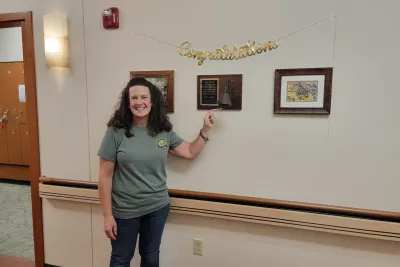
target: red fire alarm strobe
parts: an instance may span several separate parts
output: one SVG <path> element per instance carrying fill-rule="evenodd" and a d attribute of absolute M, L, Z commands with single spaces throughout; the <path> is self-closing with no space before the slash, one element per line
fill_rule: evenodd
<path fill-rule="evenodd" d="M 118 29 L 119 27 L 119 12 L 118 8 L 114 7 L 110 7 L 110 8 L 103 9 L 102 14 L 103 23 L 103 27 L 106 29 Z"/>

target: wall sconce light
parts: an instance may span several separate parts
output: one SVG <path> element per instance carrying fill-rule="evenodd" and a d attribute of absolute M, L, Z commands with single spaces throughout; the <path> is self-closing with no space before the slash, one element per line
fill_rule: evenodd
<path fill-rule="evenodd" d="M 45 48 L 46 66 L 49 68 L 58 67 L 65 68 L 69 68 L 68 33 L 67 17 L 59 12 L 51 12 L 53 13 L 47 14 L 43 17 L 44 33 Z"/>

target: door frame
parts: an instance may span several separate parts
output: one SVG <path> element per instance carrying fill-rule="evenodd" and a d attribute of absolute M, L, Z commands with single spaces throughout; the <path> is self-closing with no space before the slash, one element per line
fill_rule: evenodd
<path fill-rule="evenodd" d="M 39 267 L 44 266 L 44 241 L 43 230 L 42 203 L 39 195 L 40 169 L 40 158 L 39 141 L 38 118 L 36 83 L 35 56 L 32 11 L 28 11 L 26 12 L 8 13 L 0 14 L 0 22 L 17 23 L 21 24 L 23 48 L 24 72 L 27 107 L 27 118 L 29 121 L 29 134 L 30 138 L 29 142 L 30 158 L 30 168 L 29 173 L 31 189 L 32 211 L 34 242 L 35 262 L 35 266 Z"/>

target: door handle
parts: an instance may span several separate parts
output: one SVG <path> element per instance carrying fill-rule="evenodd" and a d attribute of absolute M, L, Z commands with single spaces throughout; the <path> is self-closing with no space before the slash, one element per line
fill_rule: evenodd
<path fill-rule="evenodd" d="M 7 125 L 8 121 L 7 117 L 8 111 L 5 111 L 3 115 L 0 115 L 0 133 L 3 127 L 4 129 L 5 125 L 6 123 Z"/>
<path fill-rule="evenodd" d="M 9 110 L 5 111 L 3 115 L 0 116 L 0 123 L 4 124 L 8 123 L 8 117 L 7 119 L 8 111 Z"/>
<path fill-rule="evenodd" d="M 19 115 L 15 114 L 17 113 L 17 109 L 15 107 L 14 110 L 14 118 L 17 120 L 21 118 L 22 116 L 23 111 L 21 110 L 19 111 Z"/>

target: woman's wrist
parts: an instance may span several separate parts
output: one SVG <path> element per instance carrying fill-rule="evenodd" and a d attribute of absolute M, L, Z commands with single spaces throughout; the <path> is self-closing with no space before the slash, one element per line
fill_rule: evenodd
<path fill-rule="evenodd" d="M 200 132 L 201 132 L 201 133 L 204 137 L 208 137 L 208 134 L 210 130 L 210 128 L 206 126 L 203 126 Z"/>
<path fill-rule="evenodd" d="M 106 217 L 113 217 L 112 213 L 105 212 L 104 214 L 103 212 L 103 216 Z"/>
<path fill-rule="evenodd" d="M 203 140 L 207 143 L 209 141 L 208 136 L 208 130 L 203 127 L 200 131 L 199 134 Z"/>

